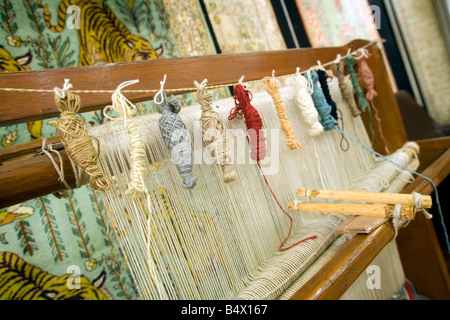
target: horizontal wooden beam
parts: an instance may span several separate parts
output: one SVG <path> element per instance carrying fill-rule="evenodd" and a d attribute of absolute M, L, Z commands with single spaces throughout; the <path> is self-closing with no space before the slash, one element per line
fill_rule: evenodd
<path fill-rule="evenodd" d="M 355 48 L 368 43 L 367 41 L 357 40 L 344 47 L 295 49 L 234 54 L 222 54 L 206 56 L 154 60 L 79 67 L 74 67 L 23 72 L 0 73 L 0 88 L 46 89 L 50 92 L 28 92 L 2 91 L 0 95 L 0 126 L 54 117 L 58 116 L 60 112 L 56 109 L 53 88 L 57 87 L 62 88 L 65 79 L 69 78 L 74 90 L 115 90 L 117 86 L 126 81 L 138 79 L 139 83 L 126 88 L 130 90 L 160 90 L 160 81 L 167 75 L 165 86 L 166 90 L 178 88 L 194 88 L 193 80 L 200 82 L 206 78 L 210 86 L 237 82 L 244 75 L 244 81 L 257 80 L 272 74 L 272 70 L 276 71 L 277 76 L 295 73 L 298 66 L 304 71 L 317 64 L 318 60 L 325 62 L 334 60 L 338 54 L 345 55 L 349 48 Z M 111 104 L 111 93 L 80 93 L 82 105 L 80 112 L 92 111 Z M 154 91 L 144 93 L 126 93 L 127 98 L 134 103 L 151 100 L 154 96 Z"/>

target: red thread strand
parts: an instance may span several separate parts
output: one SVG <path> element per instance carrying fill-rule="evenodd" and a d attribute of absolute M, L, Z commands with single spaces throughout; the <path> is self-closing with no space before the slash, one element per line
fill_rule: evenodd
<path fill-rule="evenodd" d="M 280 245 L 279 247 L 279 251 L 285 251 L 299 244 L 308 240 L 317 239 L 316 235 L 303 239 L 285 248 L 283 246 L 291 236 L 293 224 L 293 219 L 283 208 L 272 190 L 268 182 L 260 165 L 259 161 L 264 159 L 266 155 L 266 145 L 265 143 L 266 139 L 262 127 L 262 119 L 258 112 L 251 103 L 252 96 L 250 91 L 240 84 L 235 87 L 233 97 L 235 101 L 235 107 L 232 109 L 228 118 L 230 121 L 234 119 L 244 119 L 247 129 L 247 138 L 251 151 L 250 155 L 253 160 L 256 160 L 265 182 L 277 204 L 282 211 L 290 220 L 290 225 L 288 235 Z"/>
<path fill-rule="evenodd" d="M 285 251 L 299 244 L 308 240 L 316 239 L 317 235 L 312 236 L 301 240 L 295 243 L 288 247 L 284 248 L 283 247 L 283 246 L 287 241 L 290 238 L 292 230 L 293 224 L 293 220 L 292 218 L 283 208 L 276 197 L 269 184 L 259 163 L 258 161 L 258 166 L 261 171 L 263 177 L 267 186 L 268 186 L 269 190 L 274 198 L 277 204 L 284 214 L 288 217 L 290 221 L 290 225 L 288 234 L 284 240 L 280 245 L 279 247 L 279 251 Z"/>

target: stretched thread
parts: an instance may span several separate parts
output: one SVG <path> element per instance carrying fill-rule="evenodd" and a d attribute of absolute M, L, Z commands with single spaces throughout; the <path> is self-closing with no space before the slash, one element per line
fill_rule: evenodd
<path fill-rule="evenodd" d="M 448 237 L 447 230 L 445 224 L 442 210 L 439 199 L 438 191 L 436 186 L 434 182 L 429 178 L 417 172 L 399 164 L 398 164 L 377 152 L 367 147 L 352 137 L 348 135 L 339 129 L 337 128 L 335 129 L 361 147 L 375 155 L 391 163 L 400 168 L 418 176 L 428 181 L 432 186 L 434 190 L 435 198 L 436 203 L 440 217 L 441 222 L 444 232 L 445 239 L 448 252 L 450 252 L 450 242 Z"/>
<path fill-rule="evenodd" d="M 259 156 L 261 151 L 263 151 L 263 155 L 266 155 L 265 137 L 264 137 L 262 129 L 262 120 L 258 112 L 250 103 L 252 97 L 250 92 L 239 83 L 235 88 L 234 93 L 234 97 L 236 105 L 230 112 L 229 120 L 238 119 L 244 119 L 246 124 L 247 130 L 251 129 L 251 131 L 260 133 L 263 136 L 253 136 L 249 134 L 247 137 L 251 150 L 251 155 L 253 160 L 256 160 L 264 180 L 269 190 L 281 211 L 290 219 L 290 225 L 288 235 L 280 245 L 279 248 L 280 251 L 285 251 L 305 241 L 317 238 L 317 236 L 315 236 L 299 241 L 292 245 L 284 249 L 283 246 L 290 237 L 293 225 L 293 219 L 283 208 L 279 202 L 275 194 L 272 190 L 259 162 L 263 158 Z"/>
<path fill-rule="evenodd" d="M 292 125 L 287 116 L 284 104 L 279 91 L 279 87 L 276 81 L 273 77 L 265 77 L 263 80 L 263 84 L 265 89 L 271 96 L 274 102 L 276 108 L 276 112 L 280 121 L 282 131 L 286 134 L 286 139 L 282 139 L 283 142 L 285 142 L 289 150 L 299 150 L 301 157 L 303 166 L 306 170 L 306 165 L 303 156 L 302 151 L 302 147 L 300 143 L 296 138 Z"/>
<path fill-rule="evenodd" d="M 134 117 L 136 112 L 135 109 L 130 107 L 134 107 L 121 93 L 122 88 L 138 82 L 137 80 L 125 82 L 118 86 L 117 90 L 112 95 L 112 108 L 118 113 L 119 117 L 113 121 L 123 121 L 129 138 L 131 163 L 129 172 L 130 180 L 126 194 L 131 196 L 133 198 L 137 198 L 141 193 L 148 195 L 147 189 L 144 182 L 144 175 L 146 159 L 145 148 L 144 142 L 139 134 L 135 123 L 132 118 Z"/>
<path fill-rule="evenodd" d="M 279 251 L 286 251 L 299 244 L 308 240 L 312 240 L 317 238 L 317 235 L 312 236 L 301 240 L 285 248 L 283 248 L 284 244 L 287 242 L 291 235 L 293 226 L 293 220 L 291 216 L 284 210 L 271 188 L 268 182 L 260 165 L 259 162 L 257 164 L 261 172 L 265 182 L 269 189 L 269 190 L 281 211 L 287 216 L 290 222 L 290 224 L 288 234 L 279 247 Z"/>

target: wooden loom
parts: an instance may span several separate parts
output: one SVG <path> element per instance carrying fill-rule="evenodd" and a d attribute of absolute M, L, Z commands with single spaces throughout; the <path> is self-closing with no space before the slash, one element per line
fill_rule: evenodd
<path fill-rule="evenodd" d="M 37 71 L 0 74 L 0 88 L 48 88 L 49 92 L 25 92 L 5 91 L 0 93 L 0 122 L 2 126 L 56 117 L 60 114 L 54 103 L 53 87 L 69 77 L 74 87 L 93 89 L 116 88 L 119 84 L 131 78 L 141 79 L 140 83 L 134 86 L 133 90 L 159 88 L 159 81 L 167 74 L 171 75 L 166 82 L 166 88 L 192 88 L 192 79 L 208 78 L 209 86 L 233 83 L 244 74 L 246 81 L 261 79 L 276 69 L 277 76 L 292 74 L 297 67 L 305 70 L 321 61 L 333 61 L 339 53 L 343 57 L 349 49 L 356 50 L 368 44 L 367 40 L 357 40 L 341 47 L 292 50 L 238 54 L 226 54 L 202 57 L 184 58 Z M 392 225 L 386 223 L 367 235 L 356 235 L 292 298 L 299 299 L 338 299 L 373 259 L 394 236 Z M 47 156 L 38 154 L 43 142 L 34 142 L 0 149 L 0 208 L 64 189 L 52 163 Z M 418 215 L 416 220 L 400 233 L 397 242 L 407 277 L 415 284 L 418 291 L 434 299 L 450 299 L 450 280 L 432 223 Z M 408 140 L 384 62 L 382 52 L 376 44 L 368 47 L 371 57 L 367 61 L 374 73 L 377 91 L 381 94 L 375 100 L 382 121 L 383 133 L 389 138 L 388 145 L 390 150 L 398 149 Z M 450 138 L 417 141 L 421 149 L 420 158 L 421 166 L 419 171 L 439 185 L 450 173 Z M 83 103 L 80 112 L 97 110 L 111 103 L 111 93 L 97 94 L 81 93 Z M 422 178 L 418 178 L 402 192 L 428 194 L 433 191 L 429 183 Z M 135 93 L 126 95 L 133 103 L 153 99 L 154 93 Z M 66 170 L 65 179 L 71 187 L 75 187 L 75 178 L 72 170 Z M 420 272 L 423 260 L 430 261 L 432 272 Z M 64 167 L 70 167 L 70 161 L 65 152 L 61 150 Z M 376 138 L 374 149 L 383 154 L 381 140 Z M 51 138 L 48 143 L 58 142 L 58 138 Z M 363 114 L 364 122 L 368 124 L 369 119 Z"/>

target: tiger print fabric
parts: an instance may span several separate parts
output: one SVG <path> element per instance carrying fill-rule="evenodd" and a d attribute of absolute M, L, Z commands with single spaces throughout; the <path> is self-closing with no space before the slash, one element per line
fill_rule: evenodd
<path fill-rule="evenodd" d="M 65 274 L 61 276 L 56 276 L 28 263 L 22 259 L 16 254 L 9 252 L 0 252 L 0 300 L 108 300 L 110 293 L 102 287 L 107 273 L 103 270 L 98 277 L 91 282 L 88 278 L 80 274 Z"/>
<path fill-rule="evenodd" d="M 60 33 L 66 28 L 67 13 L 69 7 L 74 6 L 79 8 L 79 23 L 77 27 L 77 31 L 79 47 L 79 65 L 92 65 L 98 62 L 113 63 L 144 60 L 157 59 L 162 55 L 163 47 L 161 43 L 157 53 L 149 41 L 143 37 L 134 34 L 119 20 L 108 6 L 103 2 L 99 1 L 77 0 L 67 0 L 60 2 L 57 11 L 57 25 L 52 25 L 51 20 L 51 14 L 47 5 L 45 6 L 43 17 L 46 25 L 49 30 L 55 33 Z"/>

